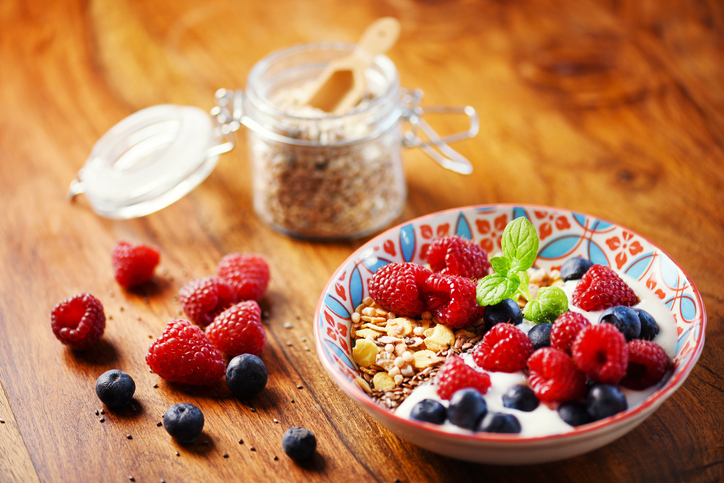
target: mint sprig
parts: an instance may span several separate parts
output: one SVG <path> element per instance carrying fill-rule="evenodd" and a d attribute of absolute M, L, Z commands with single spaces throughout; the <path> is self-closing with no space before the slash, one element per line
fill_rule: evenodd
<path fill-rule="evenodd" d="M 539 245 L 539 239 L 535 229 L 526 217 L 520 217 L 507 224 L 502 237 L 503 257 L 492 257 L 490 262 L 495 273 L 487 276 L 480 280 L 477 286 L 476 297 L 479 305 L 483 306 L 494 305 L 507 298 L 512 298 L 517 295 L 522 295 L 530 301 L 529 278 L 526 271 L 534 265 Z"/>

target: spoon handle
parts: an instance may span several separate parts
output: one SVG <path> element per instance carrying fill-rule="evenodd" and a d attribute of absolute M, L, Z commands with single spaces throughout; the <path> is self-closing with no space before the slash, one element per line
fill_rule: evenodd
<path fill-rule="evenodd" d="M 362 52 L 368 56 L 372 57 L 386 52 L 394 45 L 398 38 L 400 31 L 400 24 L 398 20 L 392 17 L 383 17 L 370 24 L 361 37 L 356 48 L 360 53 Z"/>

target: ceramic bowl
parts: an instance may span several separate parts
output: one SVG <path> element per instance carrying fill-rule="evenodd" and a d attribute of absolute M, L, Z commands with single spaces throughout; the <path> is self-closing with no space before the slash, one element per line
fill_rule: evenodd
<path fill-rule="evenodd" d="M 555 461 L 580 455 L 608 444 L 630 431 L 656 410 L 685 380 L 700 356 L 704 343 L 706 316 L 701 297 L 693 282 L 678 264 L 654 244 L 628 229 L 587 215 L 551 207 L 522 205 L 487 205 L 460 208 L 427 215 L 387 230 L 358 249 L 336 270 L 325 287 L 316 310 L 314 328 L 317 350 L 324 368 L 345 393 L 378 422 L 402 438 L 431 451 L 459 459 L 481 463 L 518 465 Z M 570 432 L 542 437 L 526 437 L 488 433 L 452 434 L 433 424 L 404 419 L 374 401 L 355 382 L 359 371 L 352 357 L 350 338 L 351 314 L 368 294 L 368 280 L 379 267 L 391 262 L 424 262 L 421 256 L 434 238 L 455 234 L 470 239 L 492 253 L 500 249 L 501 235 L 507 223 L 520 216 L 526 216 L 539 232 L 540 246 L 536 267 L 546 269 L 559 268 L 564 261 L 573 256 L 582 256 L 596 263 L 609 266 L 645 283 L 673 313 L 677 325 L 678 339 L 671 378 L 642 403 L 614 416 L 576 428 Z"/>

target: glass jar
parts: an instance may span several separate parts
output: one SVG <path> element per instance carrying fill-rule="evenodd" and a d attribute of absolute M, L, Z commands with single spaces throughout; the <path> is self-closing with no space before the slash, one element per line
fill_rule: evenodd
<path fill-rule="evenodd" d="M 313 44 L 294 47 L 271 54 L 254 66 L 248 77 L 244 109 L 246 118 L 249 158 L 252 168 L 254 207 L 259 217 L 274 228 L 288 235 L 311 239 L 347 239 L 366 235 L 386 226 L 401 214 L 406 198 L 406 185 L 401 160 L 402 135 L 399 121 L 401 115 L 399 78 L 394 64 L 387 57 L 379 56 L 366 72 L 368 88 L 372 95 L 346 114 L 332 115 L 301 104 L 306 85 L 316 78 L 330 61 L 350 54 L 355 47 L 347 44 Z"/>

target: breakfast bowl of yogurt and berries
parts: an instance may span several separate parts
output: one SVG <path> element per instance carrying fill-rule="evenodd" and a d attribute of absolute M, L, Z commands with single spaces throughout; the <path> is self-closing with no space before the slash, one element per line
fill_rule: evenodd
<path fill-rule="evenodd" d="M 460 208 L 427 215 L 387 230 L 360 247 L 333 274 L 319 299 L 313 328 L 319 357 L 327 373 L 360 408 L 398 436 L 431 451 L 459 459 L 490 464 L 530 464 L 562 460 L 600 448 L 632 430 L 659 407 L 683 383 L 700 356 L 704 343 L 706 315 L 699 291 L 683 269 L 662 250 L 633 231 L 594 217 L 557 208 L 526 205 L 487 205 Z"/>

